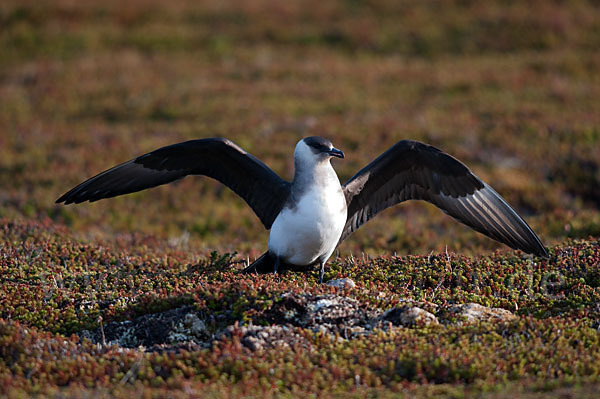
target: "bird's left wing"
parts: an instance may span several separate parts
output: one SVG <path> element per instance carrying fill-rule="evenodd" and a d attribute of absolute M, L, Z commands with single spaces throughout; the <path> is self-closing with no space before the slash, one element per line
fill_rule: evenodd
<path fill-rule="evenodd" d="M 382 210 L 404 201 L 413 199 L 431 202 L 456 219 L 482 233 L 513 248 L 540 256 L 547 256 L 547 250 L 536 235 L 527 224 L 508 204 L 505 200 L 488 185 L 477 177 L 460 161 L 432 146 L 414 141 L 404 140 L 397 143 L 350 179 L 343 187 L 348 207 L 347 221 L 340 242 Z"/>
<path fill-rule="evenodd" d="M 102 199 L 135 192 L 179 180 L 188 175 L 205 175 L 215 179 L 226 185 L 243 198 L 252 208 L 268 230 L 289 196 L 290 183 L 283 180 L 262 162 L 229 140 L 221 138 L 208 138 L 189 141 L 163 147 L 119 165 L 99 174 L 80 184 L 60 197 L 56 202 L 68 204 L 88 201 L 92 202 Z"/>

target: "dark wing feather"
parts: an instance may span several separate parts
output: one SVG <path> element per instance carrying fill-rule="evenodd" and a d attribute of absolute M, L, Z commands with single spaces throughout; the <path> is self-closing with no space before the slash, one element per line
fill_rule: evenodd
<path fill-rule="evenodd" d="M 262 162 L 229 140 L 220 138 L 208 138 L 179 143 L 161 148 L 114 167 L 91 178 L 62 195 L 56 202 L 68 204 L 88 201 L 92 202 L 102 199 L 135 192 L 179 180 L 188 175 L 205 175 L 215 179 L 226 185 L 243 198 L 255 212 L 268 230 L 288 197 L 290 189 L 290 183 L 283 180 Z"/>
<path fill-rule="evenodd" d="M 439 207 L 450 216 L 484 234 L 513 248 L 541 256 L 547 256 L 547 250 L 536 235 L 522 218 L 510 207 L 506 201 L 489 186 L 472 173 L 466 166 L 456 159 L 434 147 L 414 141 L 404 140 L 396 144 L 349 180 L 343 187 L 348 207 L 348 217 L 340 242 L 382 210 L 401 202 L 412 199 L 428 201 Z"/>

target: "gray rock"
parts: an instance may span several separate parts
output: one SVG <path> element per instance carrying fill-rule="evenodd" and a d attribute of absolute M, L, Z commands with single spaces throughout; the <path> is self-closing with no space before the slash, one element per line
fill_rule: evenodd
<path fill-rule="evenodd" d="M 356 287 L 356 285 L 353 280 L 352 280 L 348 278 L 340 278 L 342 279 L 338 279 L 327 281 L 326 285 L 334 287 L 340 289 L 351 289 Z"/>
<path fill-rule="evenodd" d="M 239 336 L 243 346 L 253 351 L 258 351 L 267 348 L 277 347 L 282 348 L 286 348 L 299 345 L 307 348 L 312 346 L 303 336 L 299 334 L 297 330 L 284 326 L 279 325 L 265 326 L 260 326 L 250 325 L 246 326 L 230 325 L 223 332 L 219 339 L 223 340 L 228 339 L 234 336 Z"/>
<path fill-rule="evenodd" d="M 333 294 L 319 295 L 284 293 L 279 301 L 265 314 L 265 319 L 274 324 L 282 324 L 286 323 L 295 326 L 325 333 L 338 334 L 343 337 L 349 328 L 356 326 L 365 326 L 378 317 L 375 309 L 368 309 L 364 307 L 355 299 Z"/>
<path fill-rule="evenodd" d="M 90 339 L 93 343 L 105 344 L 117 344 L 122 347 L 131 348 L 142 346 L 149 348 L 155 345 L 172 344 L 187 342 L 204 345 L 209 336 L 204 322 L 197 317 L 192 306 L 184 306 L 163 312 L 144 315 L 132 320 L 117 322 L 110 322 L 95 330 L 85 330 L 79 333 L 79 337 Z"/>
<path fill-rule="evenodd" d="M 186 314 L 181 322 L 175 323 L 168 333 L 167 342 L 172 344 L 191 341 L 199 343 L 205 341 L 209 336 L 205 323 L 194 313 L 191 312 Z"/>
<path fill-rule="evenodd" d="M 471 323 L 481 321 L 510 321 L 518 318 L 511 312 L 501 308 L 490 308 L 474 303 L 469 303 L 465 304 L 455 305 L 447 309 L 447 318 L 456 318 L 460 322 Z"/>
<path fill-rule="evenodd" d="M 80 337 L 89 339 L 98 344 L 114 344 L 127 348 L 143 347 L 151 351 L 209 348 L 219 341 L 237 339 L 247 350 L 258 351 L 275 347 L 293 348 L 299 346 L 310 349 L 313 345 L 301 330 L 308 330 L 330 336 L 334 340 L 352 339 L 371 334 L 377 329 L 388 331 L 395 328 L 439 325 L 438 318 L 430 311 L 435 312 L 443 322 L 471 323 L 481 321 L 508 321 L 518 318 L 508 310 L 488 307 L 473 303 L 455 305 L 439 309 L 432 303 L 403 301 L 400 305 L 385 312 L 346 296 L 333 294 L 315 295 L 305 293 L 285 292 L 268 308 L 261 311 L 258 322 L 271 325 L 246 325 L 234 320 L 231 314 L 226 315 L 198 313 L 197 309 L 189 305 L 153 314 L 147 314 L 132 320 L 107 323 L 95 330 L 79 332 Z M 341 287 L 347 287 L 349 279 L 330 280 L 330 285 L 337 281 Z"/>
<path fill-rule="evenodd" d="M 435 325 L 439 324 L 436 316 L 431 313 L 416 306 L 408 305 L 391 309 L 385 312 L 382 317 L 383 320 L 392 322 L 395 325 L 400 325 L 408 327 L 411 326 L 420 326 Z"/>

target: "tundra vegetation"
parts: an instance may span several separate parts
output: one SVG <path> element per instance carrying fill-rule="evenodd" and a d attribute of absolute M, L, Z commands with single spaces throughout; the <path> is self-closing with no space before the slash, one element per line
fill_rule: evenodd
<path fill-rule="evenodd" d="M 590 397 L 600 389 L 600 57 L 600 7 L 595 1 L 315 1 L 133 1 L 2 0 L 0 14 L 0 395 L 11 397 L 263 397 L 457 397 L 505 398 Z M 58 195 L 94 174 L 157 147 L 198 137 L 229 137 L 286 178 L 292 177 L 292 148 L 301 136 L 324 135 L 347 155 L 334 163 L 342 182 L 398 140 L 408 138 L 431 143 L 462 160 L 518 210 L 551 250 L 549 259 L 536 259 L 508 249 L 462 226 L 432 206 L 420 202 L 406 203 L 384 212 L 344 242 L 326 270 L 325 281 L 349 277 L 354 283 L 342 288 L 318 284 L 318 272 L 289 272 L 274 276 L 241 275 L 238 270 L 265 250 L 267 233 L 249 208 L 232 192 L 210 179 L 188 178 L 176 184 L 99 202 L 66 207 L 53 204 Z M 460 310 L 477 308 L 469 302 L 496 309 L 494 314 L 475 320 Z"/>

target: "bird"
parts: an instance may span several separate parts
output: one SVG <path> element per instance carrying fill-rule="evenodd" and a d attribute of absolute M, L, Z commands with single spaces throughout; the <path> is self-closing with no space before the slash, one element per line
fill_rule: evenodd
<path fill-rule="evenodd" d="M 386 208 L 408 200 L 424 200 L 435 205 L 448 215 L 479 232 L 512 248 L 541 257 L 548 257 L 548 251 L 530 227 L 498 193 L 456 158 L 431 145 L 412 140 L 399 141 L 362 169 L 342 185 L 331 163 L 332 158 L 344 159 L 345 154 L 324 137 L 312 136 L 299 140 L 294 151 L 294 176 L 291 182 L 283 179 L 257 158 L 227 138 L 202 138 L 165 146 L 111 168 L 79 184 L 58 198 L 56 202 L 65 204 L 91 202 L 139 191 L 179 180 L 189 175 L 204 175 L 217 180 L 238 194 L 253 210 L 269 233 L 267 251 L 246 268 L 245 272 L 277 273 L 283 267 L 319 265 L 319 281 L 323 281 L 325 264 L 339 244 L 360 227 Z"/>

